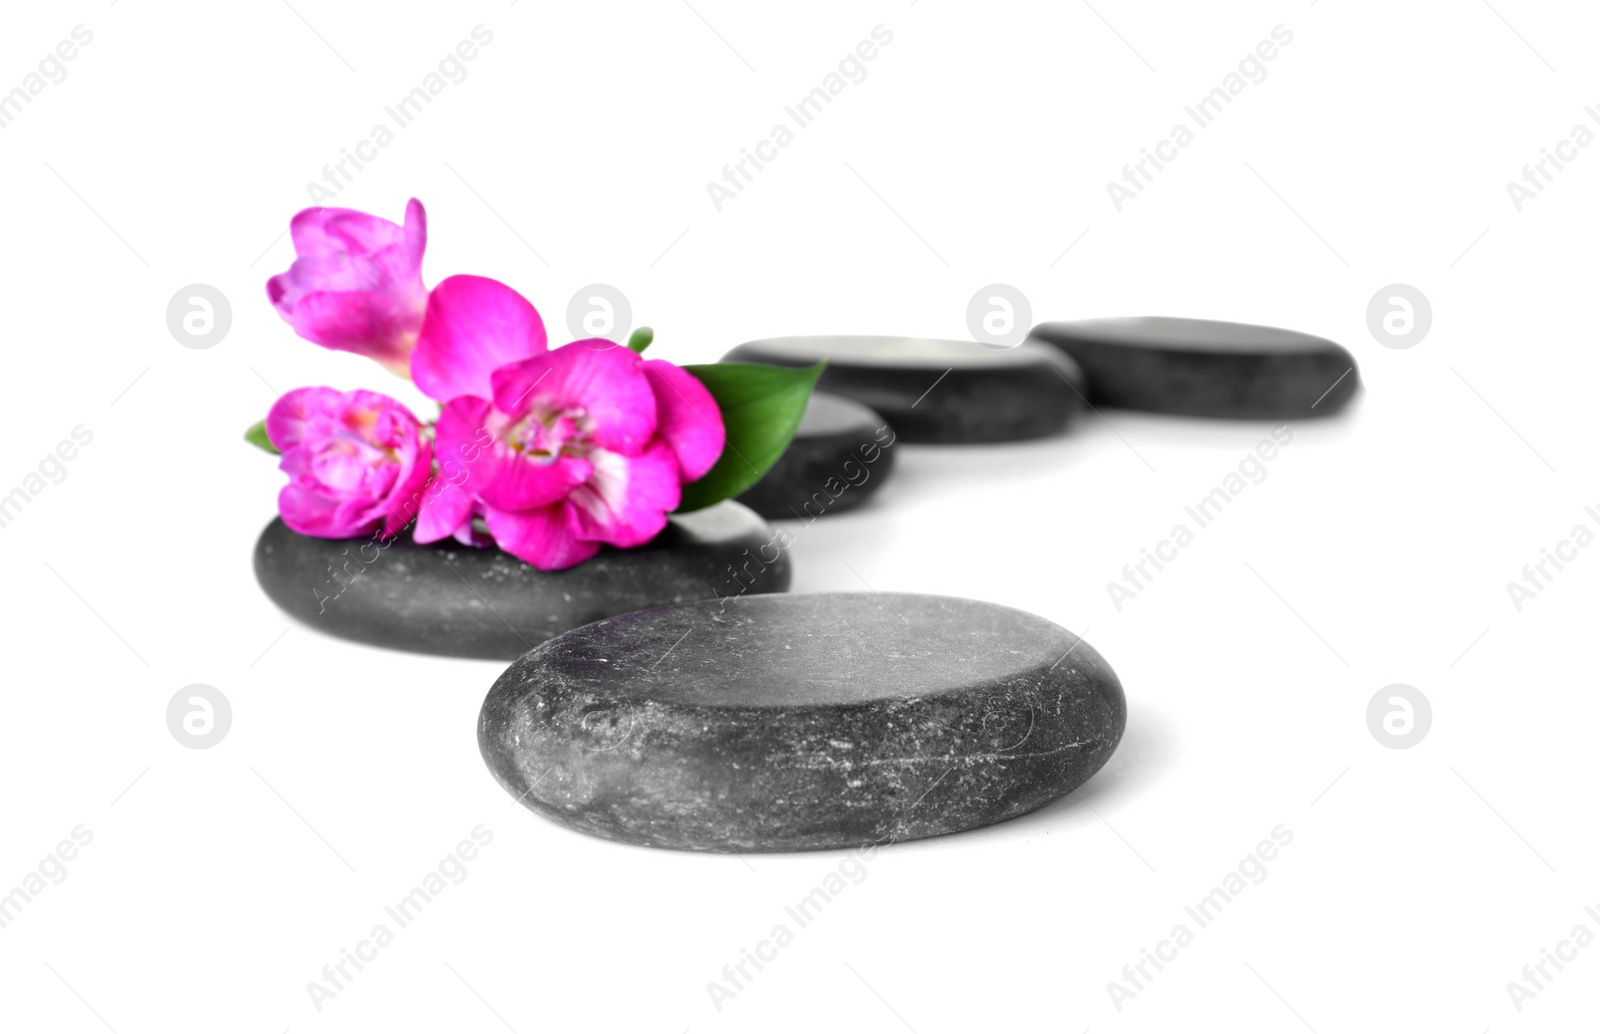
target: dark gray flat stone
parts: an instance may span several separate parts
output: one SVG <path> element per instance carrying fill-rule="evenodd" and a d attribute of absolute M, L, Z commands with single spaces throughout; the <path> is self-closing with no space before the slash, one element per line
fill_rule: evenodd
<path fill-rule="evenodd" d="M 1088 379 L 1092 404 L 1179 415 L 1248 419 L 1291 419 L 1333 415 L 1359 392 L 1360 378 L 1353 354 L 1333 341 L 1290 330 L 1230 322 L 1162 317 L 1139 317 L 1040 324 L 1031 330 L 1031 339 L 1058 347 L 1082 365 Z"/>
<path fill-rule="evenodd" d="M 707 851 L 766 851 L 838 848 L 934 836 L 989 825 L 1030 812 L 1074 790 L 1102 767 L 1120 740 L 1127 716 L 1121 684 L 1105 661 L 1074 634 L 1037 616 L 985 602 L 912 594 L 828 593 L 756 596 L 667 607 L 612 618 L 566 633 L 518 659 L 493 686 L 480 712 L 479 744 L 490 770 L 508 792 L 536 812 L 583 833 L 639 845 Z"/>
<path fill-rule="evenodd" d="M 783 455 L 756 484 L 739 496 L 737 500 L 766 518 L 809 519 L 858 507 L 879 490 L 893 469 L 895 433 L 884 418 L 859 402 L 827 393 L 813 392 L 796 435 Z"/>
<path fill-rule="evenodd" d="M 510 661 L 555 635 L 605 617 L 672 603 L 757 592 L 785 592 L 792 580 L 788 555 L 774 543 L 774 530 L 745 507 L 730 501 L 697 512 L 670 518 L 668 528 L 648 544 L 626 551 L 607 546 L 585 563 L 562 571 L 542 572 L 496 548 L 476 549 L 452 541 L 420 546 L 404 534 L 383 548 L 369 539 L 329 540 L 298 535 L 276 518 L 262 532 L 255 551 L 255 575 L 267 595 L 290 615 L 317 629 L 345 639 L 420 653 Z"/>
<path fill-rule="evenodd" d="M 1054 349 L 1028 342 L 1009 349 L 995 349 L 970 341 L 862 336 L 774 338 L 740 345 L 725 355 L 724 360 L 804 367 L 826 357 L 830 361 L 818 384 L 818 389 L 851 398 L 884 415 L 904 442 L 953 444 L 1010 441 L 1041 437 L 1061 432 L 1081 406 L 1082 374 L 1077 365 Z"/>

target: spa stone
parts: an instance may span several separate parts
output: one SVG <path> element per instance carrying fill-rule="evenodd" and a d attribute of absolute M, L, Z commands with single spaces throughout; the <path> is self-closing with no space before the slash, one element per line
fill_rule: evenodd
<path fill-rule="evenodd" d="M 1263 326 L 1207 320 L 1160 317 L 1140 317 L 1040 324 L 1031 331 L 1031 339 L 1059 348 L 1082 366 L 1088 378 L 1091 404 L 1189 416 L 1246 419 L 1288 419 L 1331 416 L 1346 406 L 1358 392 L 1361 379 L 1353 355 L 1339 344 L 1309 334 Z"/>
<path fill-rule="evenodd" d="M 677 605 L 614 617 L 562 634 L 519 659 L 495 682 L 480 712 L 479 746 L 492 774 L 512 797 L 549 819 L 585 834 L 638 845 L 699 851 L 742 852 L 842 848 L 928 837 L 984 826 L 1031 812 L 1073 791 L 1103 766 L 1121 739 L 1127 713 L 1121 683 L 1103 658 L 1073 633 L 1037 616 L 986 602 L 888 592 L 753 596 Z"/>
<path fill-rule="evenodd" d="M 993 348 L 971 341 L 861 336 L 774 338 L 742 344 L 729 352 L 723 360 L 803 367 L 825 358 L 830 360 L 818 383 L 819 390 L 849 397 L 883 415 L 905 442 L 952 444 L 998 442 L 1038 438 L 1061 432 L 1081 406 L 1085 389 L 1081 369 L 1058 350 L 1027 341 L 1013 348 Z"/>
<path fill-rule="evenodd" d="M 737 500 L 767 519 L 805 519 L 847 511 L 861 505 L 881 488 L 893 469 L 895 432 L 879 414 L 848 398 L 814 391 L 795 436 L 787 450 L 757 483 L 740 495 Z"/>
<path fill-rule="evenodd" d="M 418 545 L 405 533 L 386 545 L 369 538 L 333 540 L 301 536 L 275 518 L 260 535 L 255 552 L 255 573 L 266 594 L 282 609 L 309 626 L 341 638 L 413 652 L 462 657 L 511 660 L 558 634 L 604 617 L 672 603 L 748 593 L 786 591 L 791 579 L 787 553 L 774 544 L 774 530 L 744 506 L 729 500 L 697 512 L 672 516 L 665 531 L 644 546 L 623 550 L 607 546 L 583 564 L 559 571 L 541 571 L 496 548 L 471 548 L 452 541 Z"/>

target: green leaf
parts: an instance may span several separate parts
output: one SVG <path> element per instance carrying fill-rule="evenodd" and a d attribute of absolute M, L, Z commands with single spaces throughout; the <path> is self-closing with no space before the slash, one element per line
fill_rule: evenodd
<path fill-rule="evenodd" d="M 722 363 L 684 366 L 685 370 L 702 382 L 712 394 L 721 412 L 727 438 L 722 456 L 705 476 L 684 486 L 678 512 L 690 512 L 736 496 L 758 481 L 786 450 L 798 427 L 815 384 L 827 364 L 825 360 L 807 368 L 794 368 L 748 363 Z"/>
<path fill-rule="evenodd" d="M 266 432 L 264 421 L 259 421 L 248 428 L 243 437 L 248 442 L 273 455 L 281 455 L 280 451 L 272 444 Z"/>
<path fill-rule="evenodd" d="M 648 327 L 640 327 L 634 331 L 627 342 L 627 346 L 636 353 L 642 354 L 653 341 L 653 330 Z"/>

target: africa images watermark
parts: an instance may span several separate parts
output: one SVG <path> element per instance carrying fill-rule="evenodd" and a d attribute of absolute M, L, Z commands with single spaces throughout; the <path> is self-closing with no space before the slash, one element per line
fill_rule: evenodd
<path fill-rule="evenodd" d="M 71 440 L 63 439 L 39 461 L 36 471 L 29 471 L 23 478 L 19 486 L 0 496 L 0 529 L 9 526 L 32 500 L 44 492 L 49 485 L 60 484 L 68 475 L 67 463 L 76 458 L 80 449 L 93 442 L 93 432 L 84 424 L 77 424 L 70 431 Z"/>
<path fill-rule="evenodd" d="M 791 509 L 795 517 L 805 521 L 800 530 L 805 530 L 851 488 L 863 486 L 872 474 L 869 469 L 897 440 L 897 435 L 887 424 L 875 430 L 875 441 L 860 443 L 858 450 L 862 461 L 857 461 L 854 456 L 844 461 L 838 474 L 829 475 L 819 490 L 812 493 L 800 506 L 800 510 Z M 759 582 L 760 577 L 799 537 L 783 529 L 777 529 L 767 543 L 759 547 L 755 556 L 746 548 L 742 554 L 748 558 L 741 566 L 728 565 L 729 576 L 724 582 L 731 581 L 738 586 L 737 591 L 725 594 L 712 590 L 714 597 L 719 600 L 719 609 L 725 608 L 727 601 L 743 595 Z M 765 554 L 770 547 L 773 551 L 770 557 Z M 752 562 L 757 566 L 755 572 L 750 569 Z"/>
<path fill-rule="evenodd" d="M 1559 141 L 1551 148 L 1541 148 L 1541 158 L 1536 162 L 1524 164 L 1521 171 L 1526 185 L 1510 179 L 1506 184 L 1507 193 L 1516 211 L 1520 214 L 1524 208 L 1524 203 L 1540 196 L 1549 184 L 1553 183 L 1556 173 L 1564 171 L 1566 164 L 1577 159 L 1583 149 L 1596 140 L 1596 131 L 1581 122 L 1574 125 L 1568 136 Z M 1600 111 L 1591 105 L 1584 108 L 1585 114 L 1600 126 Z"/>
<path fill-rule="evenodd" d="M 1557 542 L 1553 549 L 1541 547 L 1542 557 L 1538 561 L 1524 565 L 1521 572 L 1526 584 L 1513 580 L 1508 581 L 1506 587 L 1511 602 L 1517 612 L 1522 612 L 1525 600 L 1531 600 L 1553 583 L 1556 574 L 1564 570 L 1566 564 L 1578 559 L 1579 551 L 1596 540 L 1596 532 L 1586 524 L 1580 522 L 1573 527 L 1568 537 Z M 1594 506 L 1586 506 L 1585 514 L 1600 528 L 1600 514 Z"/>
<path fill-rule="evenodd" d="M 765 938 L 756 942 L 754 952 L 741 946 L 738 961 L 722 966 L 721 980 L 714 979 L 707 982 L 706 989 L 712 1005 L 720 1014 L 726 1002 L 745 990 L 765 966 L 777 960 L 779 950 L 793 943 L 796 930 L 803 929 L 817 918 L 826 906 L 838 897 L 851 885 L 860 885 L 868 875 L 866 863 L 874 860 L 879 844 L 868 842 L 852 851 L 831 870 L 806 894 L 793 903 L 784 905 L 783 914 L 795 924 L 792 930 L 787 920 L 776 923 Z"/>
<path fill-rule="evenodd" d="M 1208 128 L 1229 104 L 1249 86 L 1263 82 L 1268 74 L 1266 64 L 1278 57 L 1281 47 L 1288 47 L 1295 35 L 1282 23 L 1271 28 L 1270 39 L 1263 39 L 1237 63 L 1237 71 L 1231 71 L 1224 76 L 1221 83 L 1192 105 L 1185 106 L 1184 113 L 1197 129 Z M 1161 171 L 1196 139 L 1196 132 L 1186 122 L 1178 122 L 1167 136 L 1150 148 L 1141 148 L 1141 157 L 1137 162 L 1123 165 L 1123 183 L 1108 181 L 1105 188 L 1118 214 L 1123 211 L 1124 203 L 1137 197 L 1154 181 L 1155 173 Z"/>
<path fill-rule="evenodd" d="M 785 106 L 784 113 L 797 129 L 805 129 L 850 85 L 860 85 L 868 76 L 866 64 L 878 57 L 881 47 L 887 47 L 894 39 L 893 32 L 881 23 L 871 29 L 871 39 L 863 39 L 837 63 L 837 70 L 827 73 L 820 84 L 793 104 Z M 749 148 L 741 148 L 741 158 L 736 162 L 722 166 L 724 184 L 709 180 L 705 188 L 715 209 L 720 215 L 724 204 L 738 196 L 754 179 L 754 173 L 762 170 L 796 139 L 796 133 L 787 123 L 781 121 L 774 125 L 768 136 Z"/>
<path fill-rule="evenodd" d="M 392 104 L 384 107 L 384 113 L 397 129 L 407 128 L 449 85 L 462 83 L 468 76 L 466 63 L 475 60 L 481 48 L 489 45 L 494 39 L 493 31 L 480 23 L 470 30 L 470 39 L 462 39 L 437 62 L 436 69 L 425 74 L 419 85 Z M 311 203 L 315 205 L 334 198 L 354 181 L 354 175 L 379 156 L 380 149 L 385 148 L 396 139 L 396 131 L 380 120 L 367 135 L 349 148 L 342 148 L 339 161 L 323 165 L 323 182 L 308 181 L 306 185 Z M 347 166 L 354 166 L 354 173 Z"/>
<path fill-rule="evenodd" d="M 1141 946 L 1138 961 L 1122 966 L 1121 980 L 1113 979 L 1107 982 L 1106 989 L 1114 1008 L 1120 1013 L 1125 1003 L 1147 989 L 1168 963 L 1175 961 L 1180 951 L 1194 942 L 1197 930 L 1207 928 L 1248 886 L 1262 884 L 1269 875 L 1267 863 L 1275 859 L 1281 849 L 1293 842 L 1294 832 L 1281 823 L 1272 828 L 1269 839 L 1261 839 L 1231 872 L 1226 873 L 1214 888 L 1193 905 L 1184 905 L 1184 914 L 1196 924 L 1193 930 L 1186 921 L 1175 924 L 1167 937 L 1157 942 L 1153 952 Z"/>
<path fill-rule="evenodd" d="M 68 76 L 66 64 L 77 57 L 81 48 L 88 46 L 94 40 L 94 34 L 82 23 L 70 29 L 70 38 L 62 39 L 37 62 L 36 71 L 29 71 L 22 78 L 20 85 L 0 95 L 0 129 L 4 129 L 19 117 L 25 105 L 31 105 L 33 98 L 43 93 L 48 86 L 61 84 Z"/>
<path fill-rule="evenodd" d="M 424 486 L 401 503 L 390 502 L 391 511 L 404 516 L 407 528 L 414 526 L 423 503 L 450 487 L 459 488 L 468 480 L 468 466 L 485 450 L 491 447 L 493 440 L 487 427 L 481 426 L 475 430 L 472 440 L 457 444 L 460 460 L 440 453 L 439 472 L 431 476 Z M 366 542 L 357 545 L 355 556 L 347 545 L 340 554 L 345 558 L 337 570 L 332 559 L 326 565 L 329 577 L 323 580 L 325 586 L 335 585 L 339 591 L 323 594 L 314 585 L 311 590 L 318 605 L 318 614 L 325 613 L 329 603 L 336 600 L 357 583 L 361 576 L 383 556 L 385 551 L 399 538 L 399 533 L 386 537 L 381 527 L 371 534 Z"/>
<path fill-rule="evenodd" d="M 70 839 L 62 838 L 33 870 L 26 873 L 8 893 L 0 896 L 0 930 L 14 922 L 23 909 L 51 885 L 60 885 L 68 876 L 67 863 L 75 859 L 80 849 L 89 845 L 94 840 L 94 833 L 83 824 L 78 824 L 69 832 Z"/>
<path fill-rule="evenodd" d="M 1122 611 L 1125 600 L 1132 600 L 1142 591 L 1149 588 L 1155 577 L 1169 563 L 1178 558 L 1179 550 L 1194 542 L 1198 533 L 1219 517 L 1224 509 L 1250 485 L 1262 483 L 1268 475 L 1267 463 L 1276 457 L 1278 450 L 1293 442 L 1294 431 L 1285 424 L 1272 429 L 1270 439 L 1264 438 L 1239 461 L 1236 471 L 1229 471 L 1220 484 L 1183 511 L 1195 522 L 1195 530 L 1182 520 L 1172 528 L 1169 536 L 1156 543 L 1154 550 L 1141 546 L 1142 557 L 1136 562 L 1124 565 L 1122 573 L 1127 584 L 1113 580 L 1107 582 L 1107 592 L 1118 613 Z M 1154 574 L 1148 569 L 1154 564 Z"/>
<path fill-rule="evenodd" d="M 468 863 L 476 859 L 480 850 L 493 842 L 494 832 L 481 823 L 471 829 L 471 839 L 463 839 L 405 895 L 394 904 L 384 906 L 385 916 L 395 924 L 392 930 L 388 922 L 379 922 L 372 927 L 367 937 L 357 942 L 353 951 L 340 947 L 337 962 L 325 964 L 318 979 L 307 981 L 306 989 L 314 1010 L 320 1014 L 326 1001 L 336 997 L 365 969 L 364 963 L 376 961 L 380 950 L 394 942 L 397 930 L 403 929 L 416 919 L 430 903 L 442 894 L 449 885 L 460 885 L 469 875 Z"/>
<path fill-rule="evenodd" d="M 1587 924 L 1580 922 L 1572 927 L 1567 938 L 1557 941 L 1554 953 L 1542 946 L 1539 950 L 1539 961 L 1524 965 L 1521 972 L 1522 981 L 1512 980 L 1507 982 L 1506 988 L 1510 1001 L 1516 1012 L 1521 1013 L 1527 1000 L 1537 997 L 1539 993 L 1548 989 L 1547 985 L 1565 970 L 1565 964 L 1577 960 L 1578 952 L 1596 941 L 1596 935 Z M 1586 905 L 1584 911 L 1588 918 L 1600 925 L 1600 910 L 1594 905 Z"/>
<path fill-rule="evenodd" d="M 801 506 L 803 513 L 790 507 L 796 518 L 804 520 L 807 527 L 826 512 L 849 488 L 862 486 L 870 478 L 871 472 L 867 468 L 878 460 L 884 452 L 895 444 L 898 436 L 887 424 L 874 430 L 874 441 L 861 443 L 858 449 L 863 461 L 858 463 L 853 456 L 842 464 L 839 474 L 829 476 L 824 482 L 821 490 L 813 492 Z"/>

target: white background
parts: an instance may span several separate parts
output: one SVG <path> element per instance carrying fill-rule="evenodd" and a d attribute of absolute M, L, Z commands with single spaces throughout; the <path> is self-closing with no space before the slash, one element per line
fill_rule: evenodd
<path fill-rule="evenodd" d="M 144 3 L 11 5 L 0 38 L 0 89 L 14 86 L 79 23 L 94 41 L 0 133 L 6 374 L 0 493 L 14 488 L 79 423 L 95 438 L 0 536 L 5 612 L 0 890 L 19 882 L 79 823 L 94 839 L 0 935 L 0 1025 L 11 1031 L 776 1031 L 1571 1030 L 1595 1015 L 1600 947 L 1590 945 L 1518 1013 L 1505 986 L 1600 904 L 1594 810 L 1593 601 L 1600 549 L 1588 549 L 1518 613 L 1505 587 L 1600 504 L 1593 467 L 1595 204 L 1600 148 L 1588 148 L 1518 213 L 1504 185 L 1589 118 L 1597 19 L 1584 5 L 1538 0 L 1188 4 L 810 3 L 767 9 L 720 0 L 645 4 Z M 1105 412 L 1055 440 L 997 447 L 901 447 L 900 469 L 872 507 L 799 532 L 794 590 L 919 590 L 1005 602 L 1086 634 L 1122 677 L 1131 711 L 1124 745 L 1081 795 L 999 828 L 889 848 L 720 1013 L 706 990 L 844 855 L 700 856 L 623 847 L 568 833 L 514 805 L 483 769 L 473 733 L 478 704 L 503 665 L 386 653 L 291 626 L 254 585 L 250 554 L 282 476 L 239 436 L 287 388 L 322 383 L 421 397 L 371 363 L 300 342 L 265 302 L 263 282 L 293 260 L 285 226 L 320 176 L 479 23 L 494 41 L 334 202 L 398 219 L 413 194 L 429 207 L 428 283 L 462 271 L 505 279 L 539 306 L 558 339 L 571 293 L 596 280 L 622 288 L 665 359 L 708 362 L 739 341 L 789 332 L 964 336 L 966 302 L 982 284 L 1016 284 L 1040 319 L 1163 313 L 1285 325 L 1340 340 L 1358 356 L 1367 390 L 1342 418 L 1294 423 L 1294 444 L 1120 613 L 1105 588 L 1222 479 L 1269 428 Z M 305 989 L 480 822 L 495 838 L 454 884 L 318 1013 Z M 894 42 L 720 214 L 705 189 L 880 23 Z M 1281 23 L 1294 42 L 1120 214 L 1105 189 Z M 1279 823 L 1295 837 L 1253 884 L 1119 1012 L 1106 989 Z M 168 299 L 196 281 L 221 288 L 234 307 L 229 336 L 208 351 L 180 347 L 164 323 Z M 164 724 L 168 698 L 189 683 L 213 684 L 233 702 L 231 733 L 207 751 L 180 746 Z M 1386 748 L 1366 728 L 1367 701 L 1389 683 L 1413 684 L 1433 703 L 1433 729 L 1412 749 Z M 1414 349 L 1383 348 L 1366 329 L 1368 299 L 1398 281 L 1432 300 L 1433 329 Z"/>

